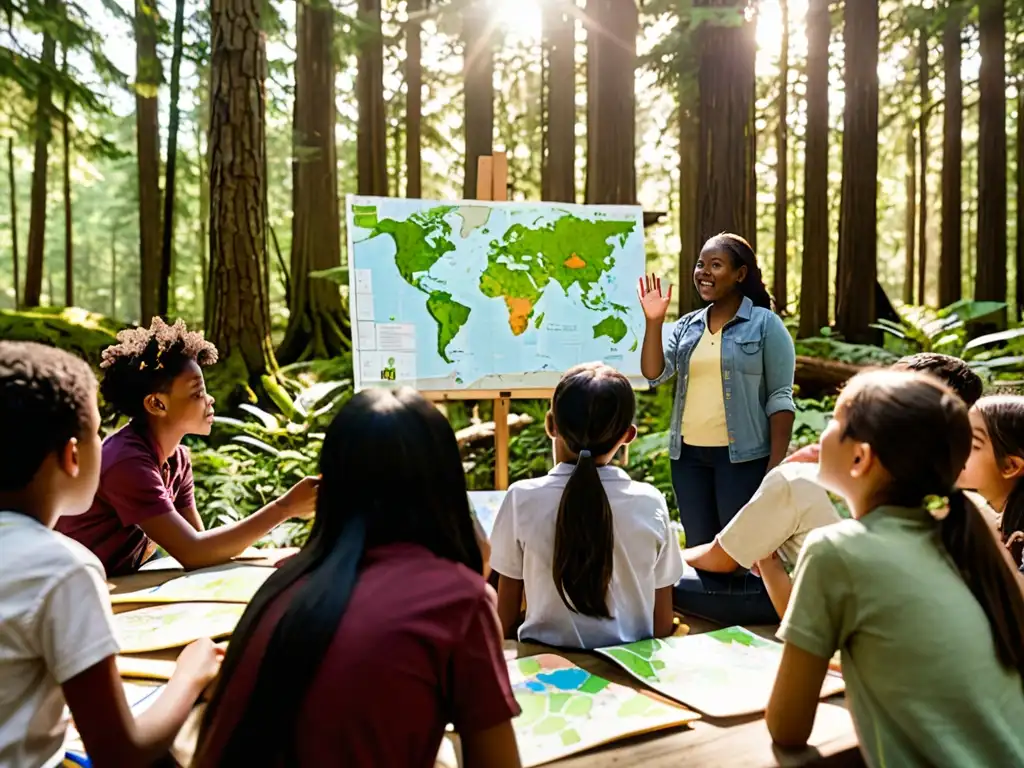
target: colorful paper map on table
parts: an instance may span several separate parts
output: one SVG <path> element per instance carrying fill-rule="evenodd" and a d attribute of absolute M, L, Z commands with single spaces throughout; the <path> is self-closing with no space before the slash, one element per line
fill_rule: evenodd
<path fill-rule="evenodd" d="M 760 637 L 739 626 L 701 634 L 640 641 L 626 645 L 597 649 L 599 653 L 613 660 L 635 677 L 666 696 L 713 717 L 729 717 L 759 713 L 766 709 L 781 658 L 782 644 Z M 822 698 L 840 693 L 845 689 L 842 677 L 830 672 L 826 677 L 820 694 Z"/>
<path fill-rule="evenodd" d="M 285 558 L 298 552 L 298 548 L 278 548 L 258 549 L 254 547 L 250 547 L 231 559 L 235 562 L 242 562 L 256 560 L 262 560 L 276 563 Z M 183 570 L 181 564 L 174 558 L 170 556 L 164 556 L 157 558 L 152 558 L 139 568 L 139 572 L 145 572 L 169 570 Z"/>
<path fill-rule="evenodd" d="M 132 714 L 137 717 L 155 703 L 165 686 L 161 685 L 152 685 L 130 682 L 123 682 L 126 698 Z M 73 720 L 70 716 L 70 710 L 65 706 L 65 716 L 69 718 L 65 747 L 65 752 L 72 760 L 65 761 L 65 765 L 90 765 L 85 749 Z"/>
<path fill-rule="evenodd" d="M 554 388 L 564 370 L 583 361 L 602 360 L 639 380 L 640 345 L 646 325 L 636 297 L 637 280 L 646 271 L 641 207 L 635 206 L 585 206 L 557 203 L 468 201 L 447 203 L 419 200 L 349 196 L 347 200 L 350 306 L 354 321 L 354 368 L 356 388 L 404 385 L 431 391 Z"/>
<path fill-rule="evenodd" d="M 513 722 L 523 767 L 537 766 L 614 740 L 687 723 L 700 718 L 696 713 L 591 674 L 556 655 L 545 654 L 507 661 L 513 692 L 522 712 Z"/>
<path fill-rule="evenodd" d="M 152 651 L 182 647 L 198 639 L 206 637 L 217 639 L 231 634 L 246 608 L 245 604 L 231 603 L 175 603 L 147 607 L 119 613 L 114 616 L 114 628 L 123 653 L 144 653 Z"/>
<path fill-rule="evenodd" d="M 490 538 L 497 514 L 508 491 L 470 491 L 469 496 L 473 511 L 484 530 L 488 538 Z"/>
<path fill-rule="evenodd" d="M 247 603 L 275 570 L 271 567 L 236 564 L 228 564 L 199 570 L 170 580 L 158 586 L 121 594 L 111 594 L 112 604 L 131 603 L 169 603 L 202 602 Z"/>

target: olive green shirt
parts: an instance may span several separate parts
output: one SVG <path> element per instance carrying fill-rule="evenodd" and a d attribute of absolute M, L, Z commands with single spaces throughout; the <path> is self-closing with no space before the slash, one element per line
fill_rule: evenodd
<path fill-rule="evenodd" d="M 1024 683 L 1018 673 L 999 663 L 989 621 L 942 546 L 936 523 L 925 510 L 882 506 L 859 520 L 852 519 L 810 532 L 794 572 L 794 591 L 778 634 L 783 640 L 819 657 L 829 658 L 840 649 L 848 701 L 865 758 L 870 766 L 897 768 L 920 766 L 1024 766 Z"/>

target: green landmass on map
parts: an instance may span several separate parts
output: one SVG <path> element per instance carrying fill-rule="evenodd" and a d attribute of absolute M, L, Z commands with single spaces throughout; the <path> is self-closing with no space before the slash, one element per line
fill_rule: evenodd
<path fill-rule="evenodd" d="M 445 218 L 456 206 L 437 206 L 426 211 L 418 212 L 403 220 L 387 218 L 374 222 L 370 238 L 385 235 L 392 237 L 396 247 L 395 264 L 401 276 L 410 286 L 427 294 L 426 308 L 438 325 L 437 349 L 442 359 L 449 363 L 453 362 L 447 354 L 448 346 L 469 317 L 470 309 L 454 300 L 449 292 L 426 289 L 422 284 L 423 279 L 434 265 L 446 254 L 457 249 L 452 242 L 452 227 Z M 476 226 L 468 218 L 464 208 L 461 214 L 466 225 Z"/>
<path fill-rule="evenodd" d="M 427 299 L 426 306 L 430 314 L 438 324 L 438 331 L 437 348 L 439 356 L 447 363 L 453 362 L 447 355 L 448 346 L 468 320 L 471 312 L 470 308 L 454 300 L 451 294 L 443 291 L 433 291 Z"/>
<path fill-rule="evenodd" d="M 620 318 L 616 316 L 610 316 L 603 319 L 593 326 L 593 333 L 595 339 L 605 336 L 612 340 L 613 343 L 618 343 L 624 338 L 628 331 L 626 323 Z"/>
<path fill-rule="evenodd" d="M 584 298 L 584 306 L 597 311 L 618 310 L 607 302 L 603 290 L 595 289 L 598 283 L 614 266 L 613 250 L 625 242 L 636 226 L 633 220 L 587 220 L 568 214 L 551 221 L 527 225 L 515 224 L 508 229 L 502 238 L 491 242 L 487 266 L 480 277 L 479 288 L 486 297 L 504 299 L 508 310 L 510 327 L 514 335 L 521 335 L 527 328 L 537 303 L 550 282 L 555 281 L 567 295 L 572 285 L 578 285 Z"/>
<path fill-rule="evenodd" d="M 544 319 L 546 313 L 542 313 L 538 315 L 534 322 L 535 329 L 540 329 Z"/>

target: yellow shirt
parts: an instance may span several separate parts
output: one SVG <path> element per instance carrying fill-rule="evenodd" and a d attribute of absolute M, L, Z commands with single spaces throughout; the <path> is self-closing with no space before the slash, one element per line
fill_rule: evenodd
<path fill-rule="evenodd" d="M 722 331 L 712 335 L 706 325 L 704 332 L 690 357 L 687 378 L 686 398 L 682 418 L 682 440 L 688 445 L 702 447 L 721 447 L 729 445 L 723 389 L 721 354 Z"/>

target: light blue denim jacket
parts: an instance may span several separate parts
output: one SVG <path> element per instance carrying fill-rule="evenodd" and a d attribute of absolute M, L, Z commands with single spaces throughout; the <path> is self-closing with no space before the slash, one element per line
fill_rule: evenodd
<path fill-rule="evenodd" d="M 731 461 L 735 463 L 766 457 L 771 452 L 769 416 L 782 411 L 795 412 L 793 389 L 795 366 L 795 351 L 793 342 L 781 319 L 771 310 L 754 306 L 745 296 L 736 314 L 722 329 L 722 382 Z M 665 354 L 665 364 L 662 374 L 648 383 L 654 388 L 679 373 L 672 413 L 669 448 L 671 460 L 680 458 L 682 442 L 681 425 L 687 390 L 690 356 L 704 332 L 708 307 L 680 317 L 673 329 Z"/>

